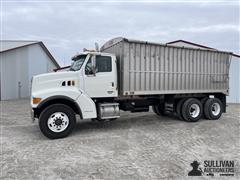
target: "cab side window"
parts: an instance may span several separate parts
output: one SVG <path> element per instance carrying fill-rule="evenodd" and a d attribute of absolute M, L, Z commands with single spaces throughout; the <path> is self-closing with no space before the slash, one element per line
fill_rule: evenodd
<path fill-rule="evenodd" d="M 99 72 L 111 72 L 112 70 L 112 64 L 111 57 L 109 56 L 96 56 L 96 70 L 97 74 Z"/>
<path fill-rule="evenodd" d="M 88 75 L 94 74 L 93 73 L 93 68 L 91 58 L 90 58 L 87 63 L 85 67 L 85 74 Z"/>

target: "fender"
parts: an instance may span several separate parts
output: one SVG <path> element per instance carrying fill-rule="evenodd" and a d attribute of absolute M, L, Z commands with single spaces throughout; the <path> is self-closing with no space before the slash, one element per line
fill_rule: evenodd
<path fill-rule="evenodd" d="M 46 105 L 46 103 L 51 102 L 57 102 L 60 100 L 65 100 L 69 102 L 72 102 L 71 105 L 74 110 L 77 114 L 79 114 L 82 119 L 96 118 L 97 116 L 96 106 L 93 100 L 85 93 L 82 91 L 81 93 L 78 89 L 77 91 L 72 89 L 66 89 L 66 91 L 61 90 L 61 92 L 58 92 L 60 91 L 56 89 L 52 89 L 49 91 L 48 89 L 47 93 L 43 91 L 40 92 L 42 93 L 35 93 L 34 92 L 33 97 L 40 97 L 44 100 L 38 104 L 34 104 L 31 106 L 35 109 L 40 109 Z M 58 95 L 61 94 L 63 95 Z"/>
<path fill-rule="evenodd" d="M 57 96 L 52 96 L 43 100 L 36 108 L 33 108 L 34 112 L 34 117 L 38 117 L 43 109 L 44 109 L 48 106 L 52 104 L 60 103 L 65 104 L 72 108 L 76 114 L 79 114 L 81 118 L 83 118 L 81 109 L 80 108 L 77 102 L 74 100 L 66 96 L 60 95 L 55 95 Z"/>
<path fill-rule="evenodd" d="M 41 102 L 39 104 L 37 107 L 38 108 L 42 108 L 44 105 L 46 103 L 53 100 L 62 99 L 67 100 L 73 102 L 77 105 L 76 101 L 73 100 L 73 99 L 66 96 L 60 95 L 55 95 L 57 96 L 52 96 L 45 99 Z"/>
<path fill-rule="evenodd" d="M 96 118 L 97 116 L 96 104 L 94 102 L 86 93 L 82 92 L 82 94 L 78 97 L 76 101 L 78 104 L 81 110 L 83 118 L 84 119 Z"/>
<path fill-rule="evenodd" d="M 31 98 L 36 97 L 42 98 L 42 101 L 51 97 L 58 96 L 58 95 L 62 96 L 67 97 L 75 101 L 80 95 L 82 93 L 76 88 L 52 88 L 50 89 L 46 89 L 33 92 L 31 96 L 33 97 Z M 38 104 L 33 104 L 31 101 L 31 104 L 33 108 L 37 108 L 38 106 Z"/>

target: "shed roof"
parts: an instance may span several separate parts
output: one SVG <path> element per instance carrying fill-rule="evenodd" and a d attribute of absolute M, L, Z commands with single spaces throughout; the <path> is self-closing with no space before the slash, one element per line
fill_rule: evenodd
<path fill-rule="evenodd" d="M 44 42 L 38 41 L 34 41 L 18 40 L 1 40 L 0 43 L 0 53 L 1 53 L 13 50 L 20 48 L 29 46 L 37 44 L 39 44 L 45 52 L 56 66 L 57 68 L 61 68 L 60 67 L 56 60 L 52 55 L 47 48 L 43 43 Z"/>
<path fill-rule="evenodd" d="M 178 40 L 177 40 L 166 43 L 167 44 L 171 44 L 169 45 L 174 44 L 180 42 L 192 45 L 198 47 L 204 48 L 207 49 L 215 50 L 217 49 L 207 46 L 192 42 L 184 40 L 180 40 L 182 39 Z M 240 58 L 240 55 L 233 53 L 232 52 L 232 56 L 234 56 Z"/>

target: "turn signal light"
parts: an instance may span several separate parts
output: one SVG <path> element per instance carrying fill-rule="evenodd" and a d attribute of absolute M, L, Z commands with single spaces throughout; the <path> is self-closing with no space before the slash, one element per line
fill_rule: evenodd
<path fill-rule="evenodd" d="M 42 98 L 33 98 L 33 104 L 37 104 L 40 103 L 41 99 Z"/>

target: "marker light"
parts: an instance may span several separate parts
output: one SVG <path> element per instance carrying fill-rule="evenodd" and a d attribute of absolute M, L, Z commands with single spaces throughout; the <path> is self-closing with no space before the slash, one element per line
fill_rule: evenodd
<path fill-rule="evenodd" d="M 37 104 L 40 103 L 41 99 L 42 98 L 33 98 L 33 104 Z"/>

